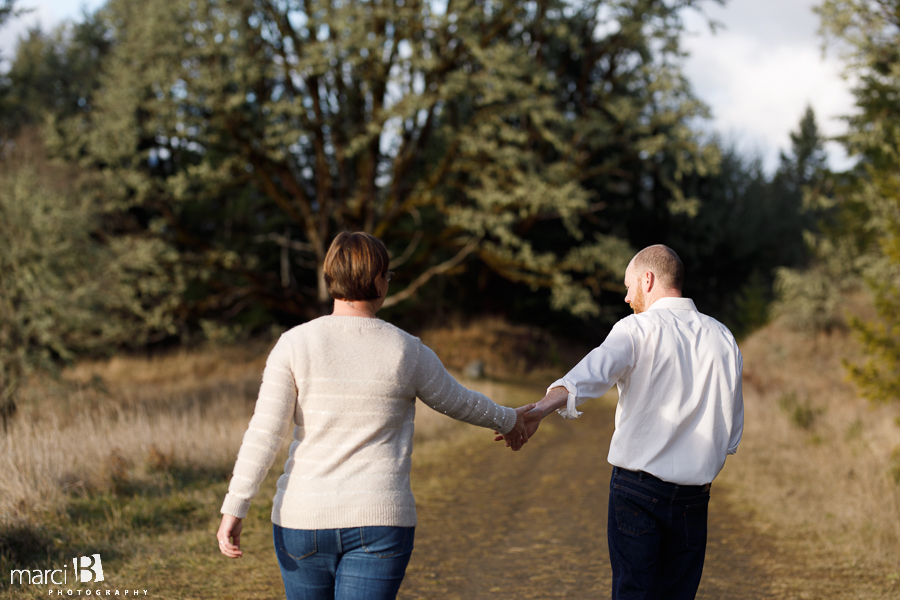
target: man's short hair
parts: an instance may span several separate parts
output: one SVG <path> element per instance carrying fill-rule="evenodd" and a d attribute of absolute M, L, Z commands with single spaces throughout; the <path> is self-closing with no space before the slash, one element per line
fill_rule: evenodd
<path fill-rule="evenodd" d="M 662 287 L 666 289 L 675 289 L 682 292 L 684 280 L 684 267 L 682 261 L 672 249 L 662 244 L 646 247 L 634 257 L 634 267 L 640 276 L 647 271 L 653 272 Z"/>
<path fill-rule="evenodd" d="M 341 232 L 333 241 L 326 256 L 323 267 L 325 281 L 328 292 L 334 299 L 348 301 L 373 300 L 381 296 L 374 281 L 388 272 L 389 258 L 385 245 L 377 238 L 364 232 Z"/>

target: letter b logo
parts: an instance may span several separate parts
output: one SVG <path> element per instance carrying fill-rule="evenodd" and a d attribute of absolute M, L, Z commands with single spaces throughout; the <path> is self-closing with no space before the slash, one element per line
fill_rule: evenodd
<path fill-rule="evenodd" d="M 91 556 L 84 556 L 73 559 L 75 566 L 75 571 L 76 579 L 83 583 L 103 581 L 104 577 L 103 575 L 101 559 L 99 554 L 95 554 Z"/>

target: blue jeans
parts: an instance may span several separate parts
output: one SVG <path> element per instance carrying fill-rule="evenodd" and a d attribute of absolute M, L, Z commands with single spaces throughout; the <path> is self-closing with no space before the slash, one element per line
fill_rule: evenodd
<path fill-rule="evenodd" d="M 308 530 L 289 529 L 274 525 L 274 544 L 285 587 L 286 599 L 293 600 L 390 600 L 395 599 L 402 582 L 413 548 L 415 528 L 381 526 L 338 529 Z"/>
<path fill-rule="evenodd" d="M 681 600 L 695 598 L 702 574 L 706 548 L 708 506 L 710 495 L 709 486 L 682 486 L 666 482 L 646 473 L 629 471 L 614 467 L 610 487 L 608 522 L 608 540 L 612 573 L 612 600 L 653 599 Z"/>

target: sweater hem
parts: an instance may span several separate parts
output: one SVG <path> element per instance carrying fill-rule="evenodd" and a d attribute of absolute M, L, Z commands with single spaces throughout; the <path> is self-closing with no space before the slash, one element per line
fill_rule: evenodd
<path fill-rule="evenodd" d="M 378 504 L 362 506 L 353 506 L 310 509 L 290 509 L 276 504 L 272 509 L 271 519 L 274 524 L 284 528 L 312 530 L 375 526 L 413 527 L 417 524 L 415 505 L 386 505 Z"/>

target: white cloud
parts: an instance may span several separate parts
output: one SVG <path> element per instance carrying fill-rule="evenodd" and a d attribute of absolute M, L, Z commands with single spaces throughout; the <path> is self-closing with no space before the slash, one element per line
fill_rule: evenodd
<path fill-rule="evenodd" d="M 715 20 L 725 24 L 728 32 L 750 34 L 755 38 L 767 44 L 779 44 L 799 41 L 817 43 L 817 35 L 818 21 L 812 10 L 821 0 L 726 0 L 724 7 L 708 2 L 703 7 L 704 12 Z"/>
<path fill-rule="evenodd" d="M 771 171 L 777 165 L 778 151 L 789 148 L 789 132 L 795 130 L 807 105 L 813 106 L 821 131 L 830 137 L 844 132 L 844 124 L 837 117 L 853 112 L 853 100 L 848 84 L 841 76 L 841 63 L 832 53 L 823 55 L 817 32 L 818 19 L 811 11 L 812 1 L 737 0 L 720 9 L 707 11 L 711 17 L 725 24 L 726 28 L 713 36 L 700 18 L 689 19 L 689 28 L 696 33 L 685 38 L 685 46 L 691 55 L 685 65 L 685 74 L 691 81 L 698 96 L 710 105 L 713 113 L 712 129 L 762 154 L 766 168 Z M 849 164 L 841 146 L 829 142 L 827 148 L 833 168 L 845 168 Z"/>

